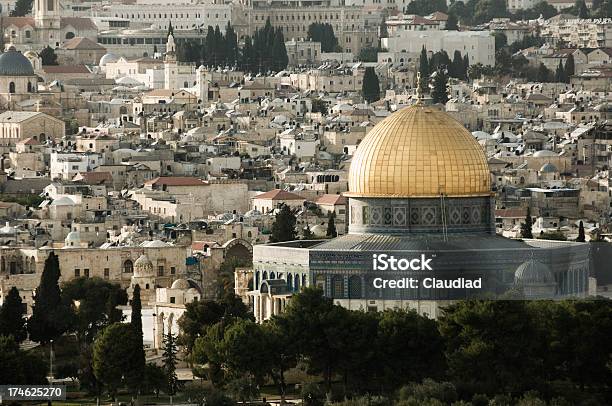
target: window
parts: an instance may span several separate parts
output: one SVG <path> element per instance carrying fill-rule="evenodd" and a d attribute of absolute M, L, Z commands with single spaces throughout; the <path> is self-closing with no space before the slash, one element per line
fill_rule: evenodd
<path fill-rule="evenodd" d="M 110 269 L 108 268 L 104 268 L 104 277 L 105 279 L 109 279 L 110 275 Z"/>
<path fill-rule="evenodd" d="M 129 259 L 125 261 L 123 265 L 123 272 L 126 273 L 133 273 L 133 262 Z"/>
<path fill-rule="evenodd" d="M 175 275 L 176 273 L 176 267 L 171 267 L 170 273 L 172 274 L 170 275 Z"/>
<path fill-rule="evenodd" d="M 16 92 L 15 88 L 15 84 L 14 82 L 10 82 L 9 85 L 9 93 L 13 94 L 14 93 Z"/>
<path fill-rule="evenodd" d="M 90 275 L 90 270 L 88 269 L 84 269 L 84 275 L 85 277 L 89 277 Z"/>
<path fill-rule="evenodd" d="M 47 0 L 47 10 L 50 11 L 54 11 L 54 0 Z"/>
<path fill-rule="evenodd" d="M 176 301 L 175 302 L 175 297 L 170 297 L 170 303 L 175 303 Z"/>
<path fill-rule="evenodd" d="M 74 274 L 75 278 L 81 277 L 80 276 L 80 268 L 79 270 L 78 268 L 74 270 Z"/>
<path fill-rule="evenodd" d="M 158 266 L 158 276 L 164 276 L 164 266 Z"/>

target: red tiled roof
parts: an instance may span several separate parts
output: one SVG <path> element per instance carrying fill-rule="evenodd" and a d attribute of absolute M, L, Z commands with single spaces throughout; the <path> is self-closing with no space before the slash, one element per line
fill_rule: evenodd
<path fill-rule="evenodd" d="M 31 145 L 41 145 L 41 143 L 39 141 L 32 137 L 31 137 L 24 139 L 21 141 L 16 144 Z"/>
<path fill-rule="evenodd" d="M 80 172 L 74 176 L 73 180 L 78 181 L 82 181 L 89 184 L 98 184 L 112 181 L 112 174 L 109 172 Z"/>
<path fill-rule="evenodd" d="M 89 18 L 77 17 L 61 17 L 60 24 L 62 29 L 63 28 L 70 26 L 78 30 L 97 30 L 97 28 L 93 21 Z"/>
<path fill-rule="evenodd" d="M 105 48 L 97 43 L 87 38 L 81 37 L 75 37 L 70 40 L 63 45 L 63 49 L 74 50 L 78 49 L 91 50 L 105 50 Z"/>
<path fill-rule="evenodd" d="M 274 189 L 276 190 L 269 191 L 256 196 L 254 199 L 263 200 L 305 200 L 304 198 L 296 194 L 278 189 Z"/>
<path fill-rule="evenodd" d="M 152 185 L 181 186 L 203 186 L 205 185 L 204 181 L 198 178 L 192 177 L 187 177 L 178 176 L 174 177 L 158 177 L 144 183 L 148 185 Z"/>
<path fill-rule="evenodd" d="M 316 202 L 317 204 L 334 205 L 346 205 L 347 203 L 347 198 L 341 195 L 327 194 L 325 194 L 317 199 Z"/>
<path fill-rule="evenodd" d="M 205 247 L 205 246 L 212 247 L 217 247 L 221 245 L 214 241 L 194 241 L 196 242 L 192 242 L 192 250 L 197 251 L 204 251 Z"/>
<path fill-rule="evenodd" d="M 22 28 L 28 25 L 34 28 L 35 24 L 34 19 L 33 17 L 2 17 L 3 23 L 3 24 L 5 28 L 11 25 L 14 25 L 18 27 L 18 28 Z"/>

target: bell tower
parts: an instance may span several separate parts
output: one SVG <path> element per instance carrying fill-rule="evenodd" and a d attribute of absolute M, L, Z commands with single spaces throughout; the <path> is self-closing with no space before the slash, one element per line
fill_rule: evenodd
<path fill-rule="evenodd" d="M 178 65 L 176 47 L 173 30 L 171 23 L 170 22 L 169 29 L 167 39 L 165 56 L 164 57 L 165 89 L 171 89 L 176 88 Z"/>
<path fill-rule="evenodd" d="M 36 30 L 38 34 L 38 39 L 41 44 L 46 44 L 54 48 L 62 41 L 61 34 L 61 8 L 59 0 L 34 0 L 33 7 L 33 11 Z"/>

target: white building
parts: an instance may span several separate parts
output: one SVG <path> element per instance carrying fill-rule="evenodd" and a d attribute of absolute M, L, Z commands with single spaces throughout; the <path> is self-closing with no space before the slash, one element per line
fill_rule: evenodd
<path fill-rule="evenodd" d="M 455 51 L 459 51 L 463 55 L 469 55 L 469 64 L 475 64 L 479 63 L 490 66 L 494 65 L 495 61 L 495 43 L 494 38 L 489 31 L 464 31 L 460 32 L 454 31 L 398 31 L 395 35 L 389 38 L 382 38 L 382 47 L 393 53 L 413 53 L 420 52 L 424 45 L 428 52 L 446 51 L 451 59 Z"/>
<path fill-rule="evenodd" d="M 218 26 L 223 32 L 227 25 L 231 20 L 231 6 L 226 4 L 183 3 L 179 4 L 174 1 L 169 4 L 158 5 L 156 6 L 147 2 L 139 2 L 135 4 L 129 4 L 113 3 L 108 6 L 104 13 L 111 17 L 130 20 L 132 26 L 140 24 L 141 28 L 153 26 L 167 30 L 170 23 L 176 30 L 185 30 L 201 27 L 205 29 L 209 26 L 213 27 Z"/>
<path fill-rule="evenodd" d="M 94 153 L 74 153 L 52 152 L 50 156 L 50 173 L 51 179 L 58 179 L 71 180 L 78 172 L 87 172 L 91 171 L 98 166 L 104 164 L 104 159 L 103 155 Z"/>

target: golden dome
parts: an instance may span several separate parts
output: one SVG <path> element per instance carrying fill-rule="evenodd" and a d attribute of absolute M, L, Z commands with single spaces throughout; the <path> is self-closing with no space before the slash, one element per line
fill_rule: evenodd
<path fill-rule="evenodd" d="M 491 196 L 489 167 L 484 152 L 472 135 L 463 125 L 445 113 L 427 106 L 415 105 L 396 112 L 379 123 L 372 129 L 360 144 L 353 156 L 349 174 L 349 191 L 346 195 L 350 197 L 439 197 L 441 192 L 448 196 Z"/>

